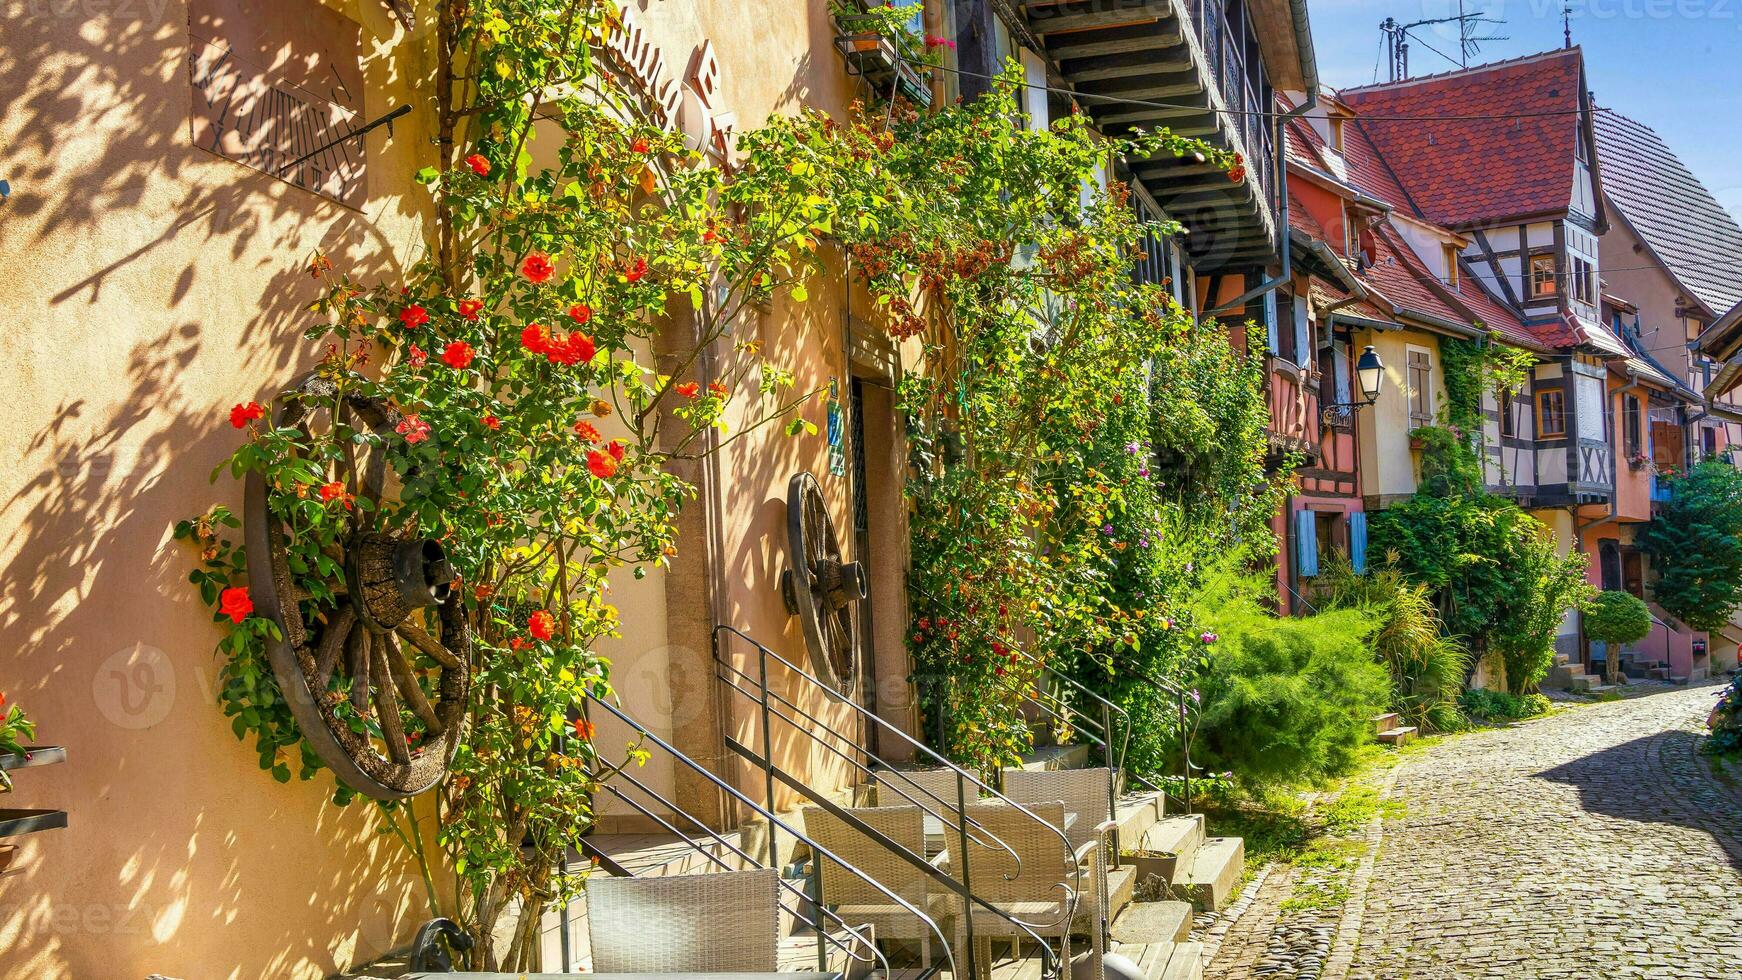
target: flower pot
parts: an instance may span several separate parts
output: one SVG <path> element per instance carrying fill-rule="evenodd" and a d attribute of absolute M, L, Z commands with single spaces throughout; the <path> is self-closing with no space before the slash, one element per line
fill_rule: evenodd
<path fill-rule="evenodd" d="M 1417 436 L 1411 436 L 1409 442 L 1409 447 L 1412 452 L 1421 452 L 1425 447 L 1425 440 Z"/>

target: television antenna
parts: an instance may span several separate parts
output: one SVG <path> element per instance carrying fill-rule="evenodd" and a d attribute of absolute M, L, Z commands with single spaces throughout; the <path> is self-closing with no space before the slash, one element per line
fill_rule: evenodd
<path fill-rule="evenodd" d="M 1389 17 L 1380 24 L 1390 68 L 1390 81 L 1395 82 L 1409 78 L 1409 52 L 1412 40 L 1461 68 L 1468 68 L 1472 55 L 1479 53 L 1482 42 L 1508 40 L 1509 36 L 1480 33 L 1484 30 L 1480 25 L 1505 23 L 1501 19 L 1486 16 L 1479 12 L 1465 12 L 1461 0 L 1458 15 L 1426 19 L 1405 23 Z M 1411 32 L 1418 28 L 1445 23 L 1457 23 L 1459 32 L 1457 57 L 1447 54 Z"/>

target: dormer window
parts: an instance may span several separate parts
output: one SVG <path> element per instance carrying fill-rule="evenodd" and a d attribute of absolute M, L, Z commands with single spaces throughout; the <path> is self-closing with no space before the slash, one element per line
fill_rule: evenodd
<path fill-rule="evenodd" d="M 1443 254 L 1444 272 L 1443 279 L 1445 283 L 1454 288 L 1458 287 L 1459 279 L 1459 269 L 1458 262 L 1459 250 L 1455 245 L 1447 243 L 1442 246 Z"/>
<path fill-rule="evenodd" d="M 1339 116 L 1333 115 L 1329 117 L 1330 144 L 1332 149 L 1339 154 L 1344 153 L 1344 133 L 1345 119 Z"/>

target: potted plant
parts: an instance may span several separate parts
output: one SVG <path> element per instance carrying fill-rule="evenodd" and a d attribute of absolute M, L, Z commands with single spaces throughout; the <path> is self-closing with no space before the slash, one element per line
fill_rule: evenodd
<path fill-rule="evenodd" d="M 917 5 L 900 6 L 856 0 L 835 0 L 830 10 L 838 31 L 835 43 L 853 74 L 862 76 L 880 88 L 892 85 L 896 93 L 923 107 L 931 105 L 932 93 L 925 80 L 930 68 L 941 62 L 941 49 L 954 47 L 954 41 L 919 33 L 915 28 L 921 8 Z"/>
<path fill-rule="evenodd" d="M 1650 457 L 1641 451 L 1636 451 L 1628 457 L 1628 461 L 1630 468 L 1636 471 L 1643 469 L 1651 463 Z"/>

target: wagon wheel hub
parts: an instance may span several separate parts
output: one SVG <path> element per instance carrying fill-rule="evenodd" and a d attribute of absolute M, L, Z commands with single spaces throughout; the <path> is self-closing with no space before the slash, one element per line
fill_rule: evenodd
<path fill-rule="evenodd" d="M 327 474 L 376 506 L 356 509 L 356 529 L 337 543 L 318 548 L 338 573 L 324 577 L 306 555 L 311 544 L 276 510 L 263 476 L 251 471 L 246 482 L 246 537 L 249 578 L 257 612 L 275 621 L 280 636 L 268 639 L 267 651 L 274 675 L 307 745 L 344 784 L 375 799 L 403 799 L 431 789 L 445 775 L 464 734 L 471 665 L 471 637 L 452 564 L 439 541 L 414 535 L 385 533 L 375 525 L 384 503 L 392 503 L 385 454 L 349 452 Z M 300 429 L 313 444 L 317 419 L 376 437 L 368 441 L 379 447 L 400 421 L 392 408 L 362 398 L 340 398 L 330 382 L 315 375 L 279 398 L 274 414 L 275 427 Z M 300 545 L 301 555 L 293 561 L 293 544 Z"/>
<path fill-rule="evenodd" d="M 789 481 L 788 506 L 788 558 L 791 566 L 781 576 L 782 596 L 788 612 L 799 618 L 814 672 L 824 681 L 845 691 L 857 673 L 853 604 L 868 596 L 867 574 L 862 563 L 845 561 L 817 481 L 808 473 L 799 473 Z"/>

